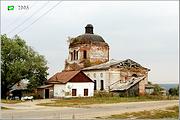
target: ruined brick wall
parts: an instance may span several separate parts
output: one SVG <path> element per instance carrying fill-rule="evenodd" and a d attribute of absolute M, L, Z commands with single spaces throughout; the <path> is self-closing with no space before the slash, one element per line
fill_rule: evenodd
<path fill-rule="evenodd" d="M 144 80 L 148 80 L 148 77 L 147 79 L 148 74 L 147 70 L 140 68 L 135 68 L 137 69 L 132 68 L 126 69 L 127 68 L 122 68 L 121 70 L 120 68 L 121 74 L 121 80 L 128 80 L 132 77 L 134 76 L 135 78 L 135 76 L 139 77 L 143 77 L 143 76 L 147 78 Z"/>
<path fill-rule="evenodd" d="M 95 44 L 80 44 L 69 48 L 69 53 L 67 61 L 66 59 L 65 70 L 69 70 L 71 68 L 68 66 L 73 66 L 71 65 L 76 64 L 76 66 L 79 66 L 79 68 L 90 67 L 88 66 L 96 65 L 107 62 L 108 60 L 109 62 L 109 46 L 105 43 L 106 44 L 102 43 L 99 43 Z M 79 57 L 77 59 L 73 59 L 71 58 L 75 56 L 71 54 L 74 53 L 74 50 L 76 54 L 77 54 L 79 55 L 74 55 Z M 83 57 L 85 57 L 84 52 L 85 50 L 86 52 L 86 58 Z M 74 70 L 76 69 L 71 69 Z"/>
<path fill-rule="evenodd" d="M 139 95 L 143 96 L 145 93 L 145 86 L 148 82 L 148 70 L 147 70 L 143 68 L 133 68 L 125 69 L 127 68 L 122 68 L 120 71 L 121 77 L 120 75 L 120 80 L 125 81 L 127 81 L 133 77 L 136 77 L 134 76 L 139 77 L 145 77 L 141 82 L 140 80 L 138 87 Z"/>
<path fill-rule="evenodd" d="M 97 45 L 92 45 L 90 50 L 89 53 L 89 57 L 91 64 L 95 65 L 107 62 L 108 60 L 109 62 L 109 48 L 107 46 L 101 45 L 95 46 Z"/>
<path fill-rule="evenodd" d="M 139 95 L 141 96 L 145 95 L 145 80 L 141 80 L 139 83 Z"/>

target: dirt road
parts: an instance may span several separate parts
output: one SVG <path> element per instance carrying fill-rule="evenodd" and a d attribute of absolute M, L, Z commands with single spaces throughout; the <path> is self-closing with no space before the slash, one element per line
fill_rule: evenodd
<path fill-rule="evenodd" d="M 14 105 L 12 108 L 14 107 L 18 109 L 14 110 L 2 110 L 1 113 L 1 117 L 4 118 L 12 119 L 21 118 L 21 119 L 34 118 L 39 119 L 37 118 L 46 119 L 73 119 L 71 118 L 80 119 L 92 119 L 96 117 L 108 116 L 113 114 L 117 114 L 127 112 L 141 111 L 145 110 L 160 109 L 171 106 L 178 105 L 178 100 L 168 100 L 164 101 L 157 101 L 137 102 L 131 102 L 125 103 L 109 104 L 87 105 L 79 108 L 69 107 L 56 107 L 38 106 L 34 104 L 39 103 L 38 101 L 26 103 L 21 103 L 16 106 Z M 5 106 L 7 105 L 5 104 L 1 104 Z M 29 104 L 29 108 L 28 106 Z M 24 105 L 24 109 L 23 107 Z"/>

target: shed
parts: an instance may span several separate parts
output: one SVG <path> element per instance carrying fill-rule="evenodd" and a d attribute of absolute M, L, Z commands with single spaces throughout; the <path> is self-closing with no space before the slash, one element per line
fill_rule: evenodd
<path fill-rule="evenodd" d="M 53 85 L 51 84 L 47 85 L 43 85 L 37 88 L 38 98 L 53 98 Z"/>

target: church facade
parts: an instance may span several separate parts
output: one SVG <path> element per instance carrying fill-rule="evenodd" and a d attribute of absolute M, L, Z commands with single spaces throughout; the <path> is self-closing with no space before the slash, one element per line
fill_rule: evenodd
<path fill-rule="evenodd" d="M 109 50 L 110 48 L 108 44 L 103 38 L 99 35 L 94 34 L 93 27 L 90 23 L 85 28 L 85 34 L 80 35 L 74 38 L 71 38 L 69 42 L 69 51 L 68 58 L 65 62 L 65 67 L 64 71 L 75 70 L 81 70 L 90 78 L 94 81 L 94 90 L 97 91 L 117 92 L 121 92 L 126 94 L 127 95 L 144 95 L 146 86 L 148 83 L 148 72 L 151 70 L 147 68 L 142 66 L 138 63 L 130 59 L 122 60 L 110 60 L 109 57 Z"/>

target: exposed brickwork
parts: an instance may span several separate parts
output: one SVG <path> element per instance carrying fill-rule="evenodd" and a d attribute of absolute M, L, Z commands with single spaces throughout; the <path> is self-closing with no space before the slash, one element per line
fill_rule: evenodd
<path fill-rule="evenodd" d="M 109 61 L 109 46 L 104 40 L 101 36 L 93 34 L 93 27 L 92 25 L 88 25 L 87 24 L 86 29 L 87 29 L 87 25 L 88 27 L 88 29 L 91 29 L 86 31 L 86 33 L 75 38 L 71 38 L 69 45 L 69 53 L 68 58 L 65 62 L 65 70 L 80 70 L 80 69 L 94 65 L 100 64 Z"/>
<path fill-rule="evenodd" d="M 111 86 L 108 88 L 112 88 L 111 84 L 113 84 L 115 88 L 115 84 L 113 83 L 118 83 L 119 80 L 119 84 L 116 85 L 117 87 L 122 84 L 123 83 L 128 83 L 131 79 L 135 78 L 139 78 L 143 77 L 143 80 L 142 80 L 135 85 L 130 91 L 130 93 L 134 93 L 132 91 L 136 89 L 139 93 L 139 95 L 144 95 L 145 93 L 145 85 L 148 84 L 148 73 L 149 69 L 142 66 L 136 62 L 130 59 L 125 59 L 127 60 L 122 61 L 118 64 L 114 64 L 112 63 L 116 63 L 117 62 L 113 61 L 110 62 L 109 57 L 109 46 L 101 36 L 94 34 L 93 30 L 93 26 L 89 23 L 85 28 L 85 34 L 83 34 L 69 40 L 69 54 L 67 59 L 65 62 L 65 71 L 74 70 L 78 70 L 93 71 L 94 69 L 94 73 L 98 71 L 95 70 L 100 69 L 100 68 L 105 70 L 109 69 L 110 73 L 107 74 L 109 74 L 109 78 L 104 79 L 106 83 L 105 82 L 105 86 Z M 107 68 L 108 64 L 113 64 L 114 65 L 108 67 Z M 111 83 L 109 81 L 111 77 Z M 96 65 L 98 66 L 97 69 L 96 69 Z M 106 63 L 105 64 L 101 64 L 104 63 Z M 102 67 L 105 66 L 105 68 Z"/>
<path fill-rule="evenodd" d="M 144 94 L 145 96 L 145 81 L 143 80 L 139 82 L 139 95 L 143 96 Z"/>

